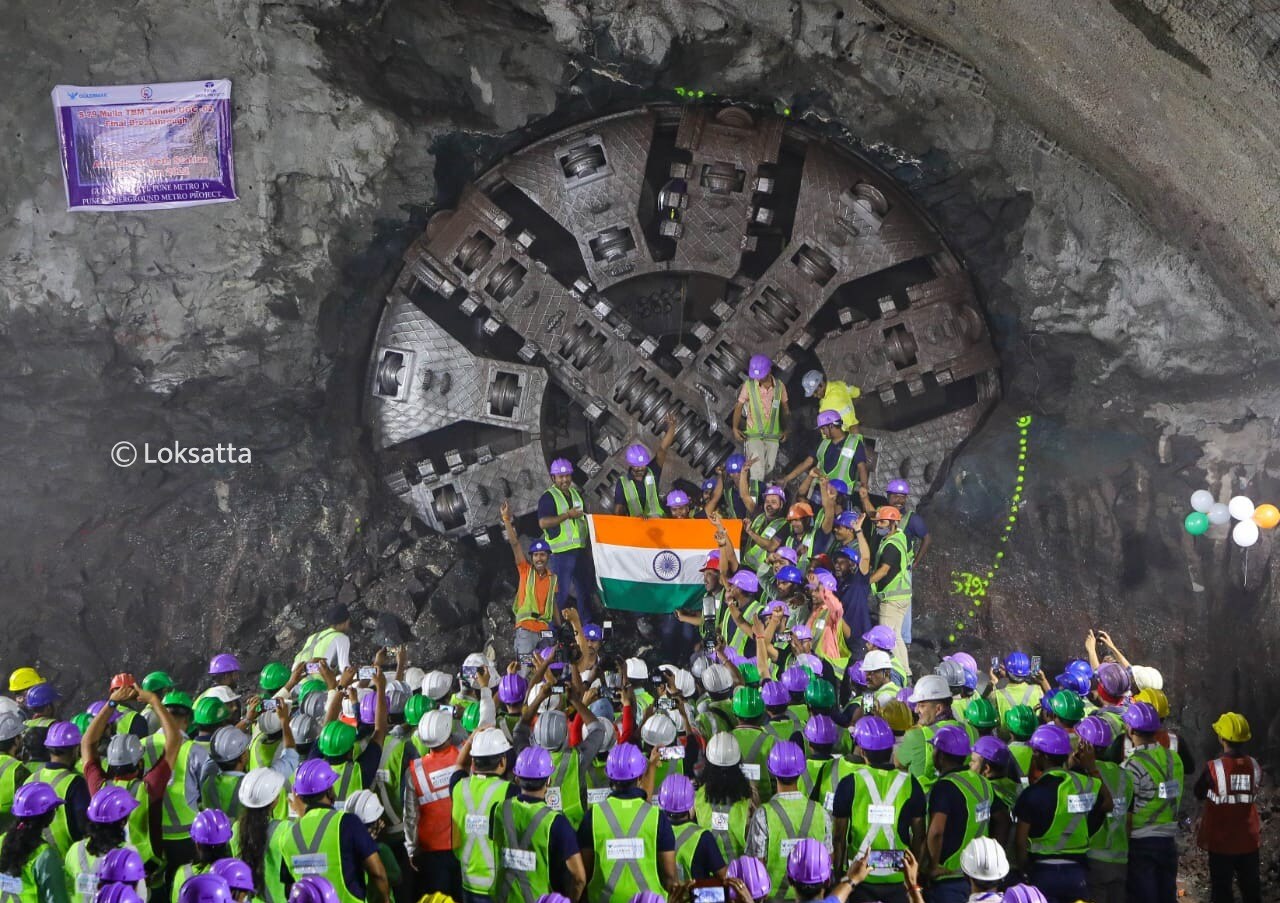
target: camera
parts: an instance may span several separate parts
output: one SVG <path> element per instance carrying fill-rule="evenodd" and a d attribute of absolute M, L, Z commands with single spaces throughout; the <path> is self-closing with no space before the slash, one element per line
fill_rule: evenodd
<path fill-rule="evenodd" d="M 558 629 L 556 637 L 557 658 L 564 662 L 575 662 L 581 657 L 581 650 L 578 645 L 573 625 L 569 623 L 562 623 Z"/>
<path fill-rule="evenodd" d="M 649 679 L 653 688 L 660 689 L 667 685 L 666 672 L 659 671 L 655 671 L 650 674 Z"/>
<path fill-rule="evenodd" d="M 871 850 L 868 854 L 868 864 L 871 868 L 899 870 L 903 868 L 905 857 L 904 850 Z"/>
<path fill-rule="evenodd" d="M 358 669 L 358 680 L 363 681 L 371 680 L 377 672 L 377 668 L 373 666 L 363 666 Z"/>
<path fill-rule="evenodd" d="M 275 698 L 270 698 L 261 700 L 261 708 L 262 712 L 272 712 L 277 710 L 278 702 Z"/>

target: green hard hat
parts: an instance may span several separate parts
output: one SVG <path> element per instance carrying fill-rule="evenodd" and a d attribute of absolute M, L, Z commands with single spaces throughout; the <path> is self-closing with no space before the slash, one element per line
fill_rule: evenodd
<path fill-rule="evenodd" d="M 1050 708 L 1054 715 L 1064 721 L 1071 723 L 1076 723 L 1083 719 L 1085 715 L 1082 699 L 1076 692 L 1068 689 L 1061 689 L 1050 699 Z"/>
<path fill-rule="evenodd" d="M 174 679 L 167 673 L 163 671 L 154 671 L 145 675 L 141 682 L 141 688 L 149 692 L 158 693 L 171 690 L 176 686 Z"/>
<path fill-rule="evenodd" d="M 181 708 L 192 709 L 193 705 L 192 697 L 186 692 L 179 690 L 171 690 L 162 697 L 162 702 L 165 707 L 170 709 L 177 708 Z"/>
<path fill-rule="evenodd" d="M 348 755 L 352 750 L 357 738 L 357 729 L 353 726 L 341 721 L 333 721 L 326 724 L 320 732 L 317 742 L 317 747 L 322 755 L 332 757 L 340 757 Z"/>
<path fill-rule="evenodd" d="M 759 687 L 761 683 L 761 679 L 758 667 L 755 663 L 744 663 L 738 667 L 739 673 L 744 683 L 750 687 Z"/>
<path fill-rule="evenodd" d="M 764 702 L 760 690 L 751 686 L 741 686 L 735 689 L 732 699 L 732 710 L 735 716 L 746 719 L 761 717 L 765 710 Z"/>
<path fill-rule="evenodd" d="M 308 696 L 316 692 L 325 691 L 327 686 L 324 680 L 319 678 L 309 678 L 299 683 L 296 689 L 299 704 Z"/>
<path fill-rule="evenodd" d="M 73 724 L 79 729 L 82 735 L 87 731 L 93 717 L 88 712 L 82 712 L 77 714 L 70 719 Z"/>
<path fill-rule="evenodd" d="M 461 724 L 464 730 L 469 733 L 474 732 L 479 725 L 480 715 L 480 706 L 478 702 L 472 702 L 465 707 L 461 719 Z"/>
<path fill-rule="evenodd" d="M 205 727 L 221 725 L 229 719 L 230 713 L 225 703 L 221 700 L 212 696 L 205 696 L 196 701 L 192 709 L 192 720 L 195 725 Z"/>
<path fill-rule="evenodd" d="M 997 711 L 992 702 L 984 697 L 975 697 L 970 699 L 964 711 L 965 720 L 976 729 L 988 729 L 996 727 L 999 722 Z"/>
<path fill-rule="evenodd" d="M 1036 713 L 1029 705 L 1017 705 L 1007 711 L 1004 720 L 1005 726 L 1015 739 L 1027 740 L 1039 725 L 1040 721 Z"/>
<path fill-rule="evenodd" d="M 288 681 L 291 675 L 290 669 L 285 665 L 279 662 L 270 662 L 261 670 L 259 681 L 260 690 L 270 693 L 274 693 L 282 688 Z"/>
<path fill-rule="evenodd" d="M 805 690 L 805 704 L 812 709 L 833 709 L 836 703 L 835 690 L 830 682 L 822 678 L 814 676 L 810 678 Z"/>
<path fill-rule="evenodd" d="M 436 707 L 435 701 L 429 697 L 419 694 L 414 694 L 408 698 L 405 704 L 404 715 L 406 723 L 414 727 L 418 725 L 424 715 Z"/>

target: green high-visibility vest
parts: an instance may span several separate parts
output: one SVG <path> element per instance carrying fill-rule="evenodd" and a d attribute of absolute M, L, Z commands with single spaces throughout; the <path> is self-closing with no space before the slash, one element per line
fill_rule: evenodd
<path fill-rule="evenodd" d="M 734 483 L 726 478 L 721 500 L 723 507 L 724 514 L 731 518 L 745 518 L 748 513 L 743 499 Z M 753 499 L 759 499 L 761 491 L 761 480 L 748 479 L 748 489 Z M 752 529 L 759 533 L 758 529 L 753 525 Z"/>
<path fill-rule="evenodd" d="M 327 657 L 333 643 L 343 633 L 333 627 L 326 627 L 309 636 L 304 642 L 301 650 L 294 658 L 293 666 L 319 658 Z"/>
<path fill-rule="evenodd" d="M 763 539 L 773 539 L 786 525 L 786 520 L 782 518 L 772 518 L 766 513 L 761 512 L 750 521 L 750 529 Z M 758 574 L 769 567 L 767 559 L 768 554 L 764 547 L 749 541 L 743 556 L 743 564 Z"/>
<path fill-rule="evenodd" d="M 806 571 L 809 563 L 814 554 L 815 543 L 826 513 L 824 508 L 816 513 L 808 530 L 799 540 L 793 534 L 789 534 L 783 543 L 796 551 L 798 561 L 797 565 L 802 571 Z"/>
<path fill-rule="evenodd" d="M 194 746 L 195 741 L 184 739 L 174 762 L 173 775 L 162 799 L 162 837 L 166 840 L 175 840 L 189 837 L 191 825 L 197 812 L 187 799 L 186 788 L 190 754 Z"/>
<path fill-rule="evenodd" d="M 748 401 L 753 426 L 744 430 L 744 436 L 749 439 L 778 439 L 781 435 L 780 413 L 781 409 L 781 394 L 776 381 L 770 408 L 766 415 L 757 379 L 748 379 L 747 384 Z"/>
<path fill-rule="evenodd" d="M 747 655 L 747 643 L 752 642 L 752 653 L 750 657 L 754 659 L 754 637 L 738 628 L 728 611 L 728 606 L 725 604 L 721 606 L 732 627 L 733 636 L 728 645 L 742 655 Z M 763 603 L 753 600 L 742 612 L 742 618 L 748 625 L 752 625 L 757 615 L 763 608 Z"/>
<path fill-rule="evenodd" d="M 900 818 L 911 797 L 913 788 L 911 774 L 892 769 L 880 769 L 863 765 L 854 770 L 855 789 L 849 823 L 847 849 L 853 854 L 865 848 L 872 850 L 896 850 L 909 848 L 909 839 L 900 833 Z M 889 884 L 903 884 L 903 875 L 899 870 L 874 868 L 866 880 L 870 883 Z"/>
<path fill-rule="evenodd" d="M 499 865 L 498 898 L 509 903 L 535 903 L 541 896 L 550 892 L 550 834 L 557 812 L 541 802 L 529 803 L 512 798 L 502 802 L 499 814 L 499 844 L 500 858 Z"/>
<path fill-rule="evenodd" d="M 931 725 L 922 725 L 912 729 L 922 731 L 924 742 L 925 761 L 923 772 L 915 775 L 923 790 L 927 793 L 938 779 L 938 775 L 934 759 L 934 751 L 930 742 L 935 734 L 944 726 L 961 726 L 954 719 L 947 719 Z"/>
<path fill-rule="evenodd" d="M 20 777 L 25 778 L 26 770 L 22 762 L 13 756 L 6 754 L 0 754 L 0 826 L 6 829 L 12 822 L 11 812 L 14 794 L 17 787 L 21 784 Z"/>
<path fill-rule="evenodd" d="M 732 730 L 736 723 L 731 713 L 731 703 L 727 700 L 717 700 L 708 704 L 705 710 L 695 717 L 695 722 L 700 729 L 704 737 L 710 737 L 719 732 Z"/>
<path fill-rule="evenodd" d="M 250 770 L 271 766 L 282 739 L 279 735 L 275 741 L 268 741 L 265 734 L 259 732 L 250 743 L 248 764 Z"/>
<path fill-rule="evenodd" d="M 337 773 L 338 779 L 333 788 L 334 802 L 335 807 L 341 807 L 345 800 L 352 796 L 363 788 L 363 778 L 359 764 L 350 758 L 338 763 L 329 762 Z"/>
<path fill-rule="evenodd" d="M 1048 829 L 1039 837 L 1029 836 L 1029 852 L 1045 858 L 1062 855 L 1081 855 L 1087 851 L 1089 843 L 1088 816 L 1095 803 L 1102 786 L 1101 780 L 1078 773 L 1059 769 L 1051 769 L 1040 776 L 1041 781 L 1048 774 L 1062 779 L 1057 789 L 1057 801 L 1053 819 Z"/>
<path fill-rule="evenodd" d="M 1004 777 L 990 780 L 994 796 L 999 801 L 1011 812 L 1023 788 L 1019 782 L 1009 777 Z"/>
<path fill-rule="evenodd" d="M 548 570 L 549 583 L 545 599 L 546 611 L 539 606 L 536 591 L 538 574 L 530 564 L 523 582 L 518 589 L 513 606 L 513 618 L 516 623 L 526 620 L 549 621 L 552 617 L 557 591 L 557 576 Z"/>
<path fill-rule="evenodd" d="M 961 770 L 942 776 L 939 781 L 952 783 L 960 792 L 965 802 L 967 811 L 964 836 L 955 851 L 941 862 L 941 872 L 935 876 L 935 880 L 963 877 L 960 862 L 963 851 L 975 838 L 988 836 L 993 793 L 989 782 L 981 776 L 967 770 Z"/>
<path fill-rule="evenodd" d="M 171 903 L 179 903 L 180 894 L 183 886 L 189 879 L 197 875 L 208 873 L 211 869 L 211 864 L 183 864 L 175 874 L 171 889 Z"/>
<path fill-rule="evenodd" d="M 1029 782 L 1028 777 L 1030 773 L 1033 751 L 1027 741 L 1015 740 L 1008 744 L 1009 750 L 1020 770 L 1023 787 Z"/>
<path fill-rule="evenodd" d="M 205 808 L 211 808 L 210 804 L 226 813 L 233 820 L 238 816 L 241 808 L 238 797 L 238 791 L 240 784 L 244 777 L 244 772 L 220 772 L 214 778 L 211 783 L 207 782 L 205 794 Z"/>
<path fill-rule="evenodd" d="M 495 776 L 476 774 L 461 779 L 454 787 L 452 793 L 452 839 L 454 852 L 460 863 L 464 889 L 474 894 L 486 894 L 495 886 L 497 875 L 496 848 L 491 838 L 491 820 L 494 810 L 504 801 L 510 785 L 507 781 Z"/>
<path fill-rule="evenodd" d="M 65 804 L 56 808 L 52 823 L 45 829 L 44 836 L 45 842 L 56 850 L 58 856 L 64 858 L 72 843 L 65 805 L 70 785 L 78 775 L 76 771 L 58 767 L 45 763 L 31 772 L 28 782 L 44 782 L 49 784 L 57 795 Z"/>
<path fill-rule="evenodd" d="M 1136 833 L 1139 829 L 1173 823 L 1176 819 L 1183 791 L 1184 767 L 1179 757 L 1172 751 L 1160 746 L 1153 745 L 1135 750 L 1126 762 L 1125 767 L 1128 771 L 1140 770 L 1148 776 L 1155 787 L 1156 792 L 1151 798 L 1134 807 L 1131 830 Z"/>
<path fill-rule="evenodd" d="M 1131 774 L 1116 763 L 1103 761 L 1096 763 L 1104 783 L 1111 795 L 1113 804 L 1102 825 L 1090 838 L 1088 858 L 1103 862 L 1124 863 L 1128 860 L 1129 840 L 1127 819 L 1129 805 L 1133 796 L 1134 782 Z"/>
<path fill-rule="evenodd" d="M 738 800 L 731 804 L 720 804 L 712 803 L 707 799 L 705 787 L 699 787 L 695 794 L 695 821 L 701 827 L 710 831 L 716 837 L 726 862 L 745 855 L 747 830 L 752 809 L 752 805 L 750 799 Z"/>
<path fill-rule="evenodd" d="M 759 727 L 739 725 L 731 732 L 739 744 L 742 754 L 741 767 L 751 784 L 757 788 L 760 801 L 765 802 L 774 794 L 774 780 L 767 770 L 768 755 L 775 742 L 774 738 Z"/>
<path fill-rule="evenodd" d="M 585 811 L 582 773 L 579 767 L 579 756 L 575 750 L 566 750 L 552 753 L 553 772 L 548 784 L 545 801 L 549 807 L 564 814 L 576 831 L 580 825 Z"/>
<path fill-rule="evenodd" d="M 151 834 L 150 799 L 145 783 L 138 779 L 129 780 L 113 779 L 107 783 L 125 788 L 139 804 L 129 816 L 127 822 L 129 845 L 135 848 L 145 864 L 159 861 L 161 857 L 156 854 Z"/>
<path fill-rule="evenodd" d="M 839 784 L 861 766 L 842 755 L 836 755 L 830 760 L 806 763 L 819 765 L 818 773 L 814 775 L 812 787 L 807 795 L 820 804 L 829 812 L 833 811 L 835 797 Z M 808 775 L 802 777 L 803 784 Z"/>
<path fill-rule="evenodd" d="M 291 825 L 282 826 L 279 840 L 269 845 L 278 847 L 281 857 L 276 867 L 283 865 L 290 877 L 290 884 L 305 876 L 313 875 L 326 878 L 333 886 L 341 903 L 359 903 L 359 899 L 348 889 L 344 876 L 340 831 L 341 819 L 345 813 L 329 808 L 313 808 L 308 810 Z M 264 863 L 264 881 L 269 876 L 271 863 L 269 857 Z"/>
<path fill-rule="evenodd" d="M 628 903 L 639 893 L 647 890 L 662 894 L 663 890 L 657 866 L 657 846 L 659 810 L 641 799 L 622 799 L 612 795 L 597 805 L 592 817 L 592 845 L 594 852 L 594 869 L 588 885 L 587 899 L 595 903 Z"/>
<path fill-rule="evenodd" d="M 633 479 L 624 476 L 622 485 L 625 503 L 629 516 L 663 517 L 663 511 L 658 497 L 657 486 L 657 479 L 650 468 L 646 468 L 646 472 L 643 479 L 645 495 L 643 507 Z"/>
<path fill-rule="evenodd" d="M 70 900 L 91 903 L 95 899 L 98 887 L 98 878 L 96 872 L 97 864 L 101 857 L 90 854 L 87 848 L 88 838 L 74 842 L 63 861 L 65 887 Z"/>
<path fill-rule="evenodd" d="M 877 548 L 872 569 L 879 569 L 881 560 L 887 548 L 893 547 L 899 550 L 900 566 L 897 573 L 875 591 L 880 601 L 891 601 L 904 599 L 909 602 L 912 594 L 911 564 L 912 560 L 905 535 L 898 529 L 881 538 Z"/>
<path fill-rule="evenodd" d="M 1019 705 L 1026 705 L 1036 709 L 1043 696 L 1043 690 L 1038 684 L 1012 683 L 995 691 L 994 700 L 1001 723 L 1003 723 L 1005 716 L 1009 710 Z"/>
<path fill-rule="evenodd" d="M 840 629 L 841 620 L 833 620 L 824 613 L 814 624 L 814 630 L 813 647 L 821 659 L 831 664 L 832 668 L 838 679 L 843 679 L 847 667 L 852 654 L 848 647 L 847 639 Z M 826 653 L 822 639 L 827 629 L 837 630 L 836 654 Z"/>
<path fill-rule="evenodd" d="M 575 518 L 562 521 L 559 525 L 543 532 L 543 536 L 554 554 L 585 548 L 582 520 Z M 558 487 L 552 486 L 548 491 L 552 497 L 556 507 L 556 514 L 561 515 L 573 508 L 585 510 L 583 499 L 576 487 L 571 486 L 568 498 Z"/>
<path fill-rule="evenodd" d="M 403 834 L 403 764 L 408 742 L 407 736 L 400 736 L 395 733 L 389 733 L 385 739 L 381 749 L 380 763 L 375 775 L 373 790 L 383 805 L 387 822 L 386 832 L 393 834 Z"/>
<path fill-rule="evenodd" d="M 673 830 L 675 841 L 677 872 L 677 879 L 682 882 L 696 879 L 692 873 L 693 861 L 699 844 L 703 835 L 709 832 L 694 821 L 690 821 L 680 824 L 673 825 Z"/>
<path fill-rule="evenodd" d="M 813 839 L 825 844 L 829 839 L 823 809 L 815 802 L 804 798 L 776 797 L 763 805 L 768 832 L 766 867 L 775 890 L 773 899 L 795 899 L 795 894 L 789 892 L 790 887 L 787 877 L 787 863 L 790 852 L 802 839 Z"/>
<path fill-rule="evenodd" d="M 30 855 L 23 864 L 20 877 L 0 873 L 0 903 L 40 903 L 40 889 L 35 870 L 36 863 L 49 845 L 42 842 Z M 4 835 L 0 835 L 0 843 L 2 843 Z"/>
<path fill-rule="evenodd" d="M 142 740 L 143 758 L 143 773 L 154 767 L 164 755 L 164 749 L 165 741 L 163 733 L 158 731 L 151 734 Z"/>
<path fill-rule="evenodd" d="M 860 485 L 854 459 L 862 438 L 861 434 L 848 434 L 840 442 L 841 447 L 835 467 L 828 470 L 825 464 L 826 453 L 832 445 L 831 440 L 825 438 L 820 442 L 816 455 L 817 468 L 829 479 L 840 479 L 847 484 L 851 493 L 856 493 Z"/>

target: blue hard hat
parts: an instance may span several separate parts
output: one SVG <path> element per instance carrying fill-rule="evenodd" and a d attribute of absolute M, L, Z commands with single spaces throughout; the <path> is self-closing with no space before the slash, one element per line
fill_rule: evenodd
<path fill-rule="evenodd" d="M 745 455 L 736 453 L 729 456 L 725 463 L 726 472 L 730 474 L 736 474 L 742 471 L 745 466 Z"/>
<path fill-rule="evenodd" d="M 539 552 L 551 553 L 551 549 L 548 543 L 543 539 L 535 539 L 530 545 L 529 550 L 529 554 L 533 554 Z"/>
<path fill-rule="evenodd" d="M 776 575 L 775 582 L 788 582 L 796 584 L 804 584 L 804 576 L 800 569 L 792 565 L 788 565 L 780 569 Z"/>

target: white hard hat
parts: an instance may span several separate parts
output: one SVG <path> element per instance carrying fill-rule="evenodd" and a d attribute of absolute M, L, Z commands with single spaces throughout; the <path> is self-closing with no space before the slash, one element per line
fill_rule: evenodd
<path fill-rule="evenodd" d="M 603 739 L 601 746 L 601 752 L 607 752 L 615 746 L 617 741 L 617 732 L 612 722 L 598 720 L 589 724 L 584 727 L 584 738 L 593 731 L 601 731 Z"/>
<path fill-rule="evenodd" d="M 969 877 L 981 882 L 997 882 L 1006 877 L 1010 868 L 1005 850 L 995 839 L 988 837 L 979 837 L 972 840 L 963 850 L 960 862 L 962 871 Z"/>
<path fill-rule="evenodd" d="M 240 803 L 248 808 L 259 809 L 270 807 L 276 804 L 285 785 L 285 778 L 281 773 L 271 767 L 261 767 L 250 770 L 241 780 L 237 795 Z"/>
<path fill-rule="evenodd" d="M 1135 691 L 1140 691 L 1146 689 L 1163 690 L 1163 675 L 1155 668 L 1148 666 L 1135 665 L 1130 668 Z"/>
<path fill-rule="evenodd" d="M 674 709 L 669 712 L 665 713 L 671 720 L 675 726 L 678 733 L 687 733 L 687 725 L 684 718 L 679 709 Z"/>
<path fill-rule="evenodd" d="M 507 753 L 512 748 L 509 740 L 503 731 L 497 728 L 485 728 L 476 733 L 472 741 L 471 752 L 474 757 L 498 756 Z"/>
<path fill-rule="evenodd" d="M 671 745 L 675 740 L 677 732 L 674 722 L 664 713 L 658 712 L 651 715 L 643 724 L 641 728 L 641 737 L 642 741 L 652 747 L 663 747 Z"/>
<path fill-rule="evenodd" d="M 647 665 L 641 658 L 627 658 L 625 664 L 627 678 L 632 681 L 637 681 L 648 680 L 650 673 Z"/>
<path fill-rule="evenodd" d="M 702 676 L 702 682 L 708 692 L 714 694 L 727 692 L 733 685 L 732 674 L 725 665 L 717 663 L 707 667 Z"/>
<path fill-rule="evenodd" d="M 387 684 L 386 690 L 387 706 L 388 713 L 392 715 L 403 715 L 407 700 L 410 694 L 408 689 L 401 681 L 392 681 Z"/>
<path fill-rule="evenodd" d="M 862 661 L 861 666 L 864 673 L 874 671 L 892 669 L 892 664 L 891 657 L 887 652 L 880 650 L 874 650 L 867 653 Z"/>
<path fill-rule="evenodd" d="M 450 739 L 452 733 L 453 725 L 451 716 L 447 713 L 437 709 L 426 712 L 421 719 L 417 727 L 417 734 L 427 747 L 434 749 L 442 745 Z"/>
<path fill-rule="evenodd" d="M 345 800 L 343 807 L 346 812 L 356 815 L 364 825 L 372 825 L 386 813 L 384 807 L 372 791 L 365 789 L 361 789 L 350 796 Z"/>
<path fill-rule="evenodd" d="M 420 687 L 425 676 L 426 672 L 420 668 L 415 666 L 405 669 L 404 680 L 407 688 Z"/>
<path fill-rule="evenodd" d="M 937 675 L 930 674 L 922 677 L 917 681 L 909 700 L 913 704 L 932 701 L 948 701 L 952 699 L 951 690 L 945 679 Z"/>
<path fill-rule="evenodd" d="M 280 718 L 276 711 L 266 711 L 261 714 L 257 720 L 257 726 L 260 732 L 267 734 L 276 734 L 282 732 L 282 726 Z"/>
<path fill-rule="evenodd" d="M 467 655 L 463 662 L 462 668 L 473 668 L 487 667 L 489 663 L 482 652 L 474 652 Z"/>
<path fill-rule="evenodd" d="M 219 685 L 206 690 L 199 698 L 211 697 L 218 699 L 225 704 L 229 704 L 240 699 L 240 694 L 230 687 Z"/>
<path fill-rule="evenodd" d="M 685 669 L 677 669 L 675 680 L 677 690 L 684 698 L 689 699 L 696 695 L 696 686 L 694 678 L 691 672 Z"/>
<path fill-rule="evenodd" d="M 691 673 L 695 680 L 701 680 L 706 670 L 710 663 L 706 656 L 699 654 L 694 657 L 691 662 Z"/>
<path fill-rule="evenodd" d="M 423 695 L 438 701 L 444 699 L 449 693 L 452 687 L 453 679 L 450 675 L 442 671 L 435 670 L 425 674 L 421 682 L 421 690 Z"/>
<path fill-rule="evenodd" d="M 740 746 L 735 736 L 727 732 L 719 732 L 713 735 L 707 747 L 706 758 L 710 764 L 723 767 L 731 767 L 740 764 L 742 756 Z"/>

